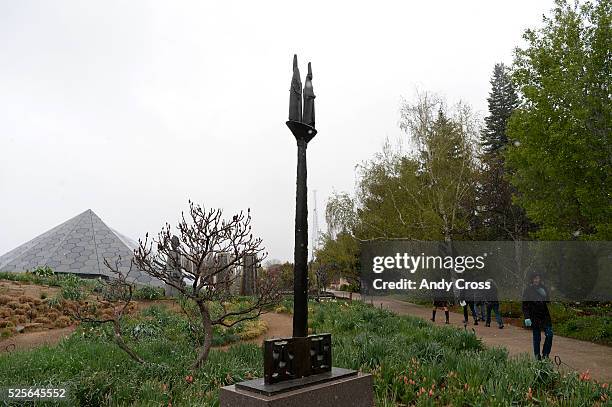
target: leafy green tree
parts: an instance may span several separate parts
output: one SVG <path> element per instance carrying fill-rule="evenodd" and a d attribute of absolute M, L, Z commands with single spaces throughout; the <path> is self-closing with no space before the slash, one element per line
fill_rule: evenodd
<path fill-rule="evenodd" d="M 468 239 L 472 231 L 472 219 L 475 212 L 476 162 L 475 153 L 478 136 L 478 125 L 468 106 L 460 103 L 450 110 L 443 100 L 431 94 L 419 94 L 415 103 L 407 103 L 402 106 L 400 126 L 406 133 L 413 150 L 408 153 L 386 142 L 382 152 L 375 155 L 373 159 L 359 165 L 359 179 L 355 198 L 338 196 L 330 202 L 327 213 L 334 225 L 341 224 L 344 230 L 359 240 L 402 238 L 420 240 L 439 240 Z"/>
<path fill-rule="evenodd" d="M 547 239 L 570 239 L 574 238 L 611 240 L 612 236 L 612 186 L 611 182 L 612 146 L 610 142 L 612 105 L 610 95 L 612 39 L 611 24 L 611 0 L 570 5 L 566 0 L 558 0 L 551 17 L 544 17 L 543 26 L 536 30 L 527 30 L 524 35 L 527 47 L 516 50 L 513 77 L 522 98 L 520 105 L 513 113 L 508 125 L 508 136 L 512 143 L 506 154 L 507 163 L 512 168 L 511 181 L 518 191 L 516 202 L 525 208 L 529 217 L 540 226 L 537 237 Z"/>
<path fill-rule="evenodd" d="M 342 277 L 348 280 L 352 284 L 358 286 L 360 278 L 359 269 L 359 257 L 360 253 L 358 240 L 348 232 L 344 231 L 339 233 L 333 238 L 328 234 L 324 234 L 322 238 L 322 245 L 316 252 L 316 261 L 315 270 L 322 267 L 325 268 L 325 274 L 328 282 L 337 277 Z"/>
<path fill-rule="evenodd" d="M 269 264 L 267 267 L 267 271 L 271 274 L 276 276 L 280 290 L 292 290 L 294 280 L 293 275 L 294 271 L 294 267 L 293 263 L 287 262 L 282 263 L 278 262 L 273 263 L 275 264 Z"/>
<path fill-rule="evenodd" d="M 345 232 L 349 233 L 354 229 L 356 218 L 354 200 L 346 193 L 337 193 L 335 191 L 327 202 L 325 216 L 329 234 L 332 239 L 339 233 Z"/>
<path fill-rule="evenodd" d="M 407 103 L 402 107 L 400 126 L 407 134 L 409 142 L 414 148 L 411 154 L 405 154 L 400 151 L 393 154 L 386 154 L 387 159 L 374 164 L 363 176 L 359 196 L 362 206 L 360 216 L 363 226 L 374 225 L 377 220 L 376 230 L 370 230 L 374 235 L 378 230 L 391 232 L 391 237 L 397 237 L 424 240 L 444 240 L 467 239 L 471 231 L 471 219 L 474 215 L 475 183 L 476 179 L 475 148 L 478 132 L 478 125 L 468 106 L 460 103 L 449 109 L 445 102 L 434 95 L 423 93 L 418 95 L 415 103 Z"/>

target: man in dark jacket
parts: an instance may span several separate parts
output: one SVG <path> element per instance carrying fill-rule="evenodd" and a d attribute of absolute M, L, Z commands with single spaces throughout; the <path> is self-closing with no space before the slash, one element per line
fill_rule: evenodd
<path fill-rule="evenodd" d="M 499 329 L 503 329 L 504 326 L 500 310 L 500 305 L 498 295 L 497 285 L 493 279 L 489 279 L 486 281 L 490 284 L 490 288 L 486 290 L 484 294 L 486 302 L 486 326 L 490 328 L 491 321 L 491 317 L 492 311 L 494 312 Z"/>
<path fill-rule="evenodd" d="M 478 317 L 474 306 L 473 295 L 471 291 L 466 288 L 459 291 L 458 298 L 459 302 L 463 309 L 464 321 L 463 319 L 464 326 L 468 324 L 468 310 L 470 310 L 474 319 L 474 325 L 478 325 Z"/>
<path fill-rule="evenodd" d="M 533 335 L 533 345 L 534 353 L 537 359 L 548 358 L 551 352 L 553 337 L 552 323 L 547 304 L 549 301 L 549 293 L 546 287 L 542 283 L 540 274 L 534 272 L 530 277 L 530 283 L 523 293 L 523 299 L 522 308 L 525 319 L 525 326 L 532 327 Z M 546 337 L 540 354 L 541 332 L 543 329 Z"/>

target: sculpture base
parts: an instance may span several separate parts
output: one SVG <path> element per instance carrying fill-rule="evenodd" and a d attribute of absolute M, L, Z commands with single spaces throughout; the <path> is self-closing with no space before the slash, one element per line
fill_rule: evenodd
<path fill-rule="evenodd" d="M 333 368 L 331 372 L 321 374 L 270 385 L 265 385 L 262 379 L 256 379 L 230 386 L 222 387 L 220 393 L 220 407 L 226 407 L 240 406 L 245 407 L 279 407 L 306 406 L 310 405 L 320 407 L 373 407 L 373 387 L 372 376 L 347 369 Z"/>

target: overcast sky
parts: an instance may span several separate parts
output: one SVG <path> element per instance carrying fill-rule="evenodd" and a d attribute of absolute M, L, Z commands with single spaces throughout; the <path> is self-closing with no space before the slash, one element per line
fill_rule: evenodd
<path fill-rule="evenodd" d="M 331 191 L 354 190 L 354 165 L 374 155 L 387 137 L 394 139 L 402 135 L 397 125 L 401 98 L 412 99 L 416 89 L 437 92 L 452 103 L 462 99 L 484 116 L 491 72 L 496 62 L 512 62 L 512 49 L 521 43 L 523 29 L 540 25 L 541 16 L 553 6 L 553 1 L 285 1 L 60 1 L 0 0 L 0 255 L 90 207 L 112 228 L 134 239 L 159 231 L 166 220 L 175 223 L 189 198 L 208 207 L 222 207 L 228 213 L 250 206 L 256 231 L 263 239 L 271 258 L 290 260 L 293 255 L 296 154 L 295 140 L 284 124 L 287 118 L 292 56 L 297 52 L 303 77 L 307 62 L 312 60 L 318 134 L 308 147 L 308 191 L 318 190 L 319 224 L 324 228 L 324 205 Z"/>

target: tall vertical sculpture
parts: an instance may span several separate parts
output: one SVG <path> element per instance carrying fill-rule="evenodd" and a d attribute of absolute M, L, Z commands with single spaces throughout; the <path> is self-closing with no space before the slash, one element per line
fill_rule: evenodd
<path fill-rule="evenodd" d="M 272 339 L 264 341 L 264 378 L 246 381 L 221 389 L 221 406 L 240 405 L 248 401 L 249 405 L 285 405 L 276 403 L 281 399 L 287 398 L 286 405 L 306 405 L 313 400 L 307 391 L 297 392 L 293 390 L 312 388 L 311 392 L 316 393 L 316 405 L 323 407 L 372 406 L 371 377 L 352 370 L 332 367 L 331 334 L 308 335 L 308 271 L 307 174 L 306 155 L 307 145 L 317 133 L 315 127 L 314 93 L 312 83 L 312 71 L 310 62 L 303 90 L 296 55 L 293 57 L 293 74 L 290 88 L 289 119 L 286 123 L 297 141 L 296 213 L 295 218 L 293 337 L 289 338 Z M 325 388 L 314 386 L 326 384 Z M 251 396 L 254 392 L 261 396 Z"/>

